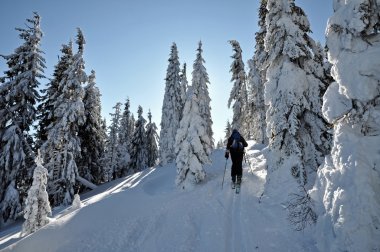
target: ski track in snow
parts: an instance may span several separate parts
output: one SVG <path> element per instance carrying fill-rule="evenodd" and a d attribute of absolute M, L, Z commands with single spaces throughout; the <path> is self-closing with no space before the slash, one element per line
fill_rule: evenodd
<path fill-rule="evenodd" d="M 247 156 L 248 162 L 243 164 L 243 177 L 240 194 L 236 194 L 230 184 L 230 173 L 231 161 L 228 159 L 223 190 L 221 186 L 226 161 L 223 150 L 216 150 L 213 154 L 213 164 L 204 166 L 207 173 L 207 179 L 190 191 L 182 191 L 173 184 L 176 174 L 174 165 L 149 169 L 139 173 L 105 184 L 82 196 L 83 207 L 74 211 L 69 208 L 57 209 L 52 222 L 37 232 L 22 239 L 18 238 L 19 224 L 18 231 L 14 226 L 0 233 L 0 249 L 7 251 L 87 251 L 95 252 L 108 251 L 160 251 L 165 252 L 176 251 L 227 251 L 241 252 L 256 251 L 316 251 L 304 245 L 305 239 L 287 227 L 287 221 L 282 215 L 283 210 L 279 204 L 260 203 L 259 199 L 264 189 L 266 170 L 266 161 L 260 150 L 248 149 Z"/>

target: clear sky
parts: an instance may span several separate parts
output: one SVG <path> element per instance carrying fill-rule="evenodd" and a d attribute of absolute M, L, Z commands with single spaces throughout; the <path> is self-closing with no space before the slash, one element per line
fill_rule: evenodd
<path fill-rule="evenodd" d="M 45 53 L 47 68 L 44 75 L 50 77 L 56 64 L 62 44 L 66 44 L 70 39 L 75 40 L 77 26 L 81 28 L 86 40 L 84 58 L 88 75 L 92 69 L 96 71 L 97 83 L 102 95 L 102 114 L 108 119 L 113 106 L 118 102 L 124 102 L 126 98 L 130 98 L 132 112 L 137 116 L 137 105 L 143 106 L 145 119 L 150 108 L 154 120 L 159 128 L 161 112 L 170 47 L 174 41 L 177 45 L 181 64 L 187 62 L 187 77 L 190 84 L 192 67 L 195 58 L 198 41 L 203 40 L 203 56 L 206 61 L 205 65 L 209 75 L 211 103 L 214 135 L 216 141 L 223 137 L 226 123 L 232 116 L 232 112 L 227 107 L 228 98 L 232 87 L 230 69 L 232 50 L 228 40 L 234 39 L 240 42 L 243 52 L 244 63 L 254 55 L 254 34 L 258 31 L 257 18 L 258 0 L 96 0 L 0 0 L 0 54 L 5 55 L 11 54 L 15 48 L 21 44 L 16 27 L 24 28 L 25 20 L 32 17 L 32 12 L 37 11 L 41 17 L 41 27 L 44 33 L 42 41 L 42 49 Z M 304 9 L 309 18 L 314 39 L 324 44 L 325 40 L 324 33 L 328 17 L 332 15 L 332 0 L 296 0 L 296 4 Z M 0 58 L 0 76 L 6 69 L 5 60 Z M 48 82 L 44 79 L 43 84 Z"/>

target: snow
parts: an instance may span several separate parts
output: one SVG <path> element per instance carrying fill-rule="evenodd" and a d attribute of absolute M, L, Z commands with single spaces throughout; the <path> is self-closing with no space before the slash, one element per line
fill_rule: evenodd
<path fill-rule="evenodd" d="M 356 0 L 344 1 L 334 0 L 334 6 L 335 14 L 329 19 L 326 31 L 329 61 L 332 65 L 332 76 L 336 82 L 330 86 L 325 95 L 323 108 L 324 114 L 329 121 L 334 123 L 334 137 L 331 155 L 326 157 L 324 164 L 319 168 L 315 185 L 310 194 L 315 203 L 318 216 L 315 235 L 316 245 L 320 251 L 380 251 L 380 182 L 380 173 L 378 168 L 380 161 L 380 125 L 379 86 L 380 76 L 379 72 L 380 62 L 380 36 L 375 26 L 379 25 L 378 7 L 373 1 L 365 0 Z"/>
<path fill-rule="evenodd" d="M 345 115 L 351 108 L 352 110 L 352 102 L 345 96 L 339 92 L 339 84 L 335 82 L 333 82 L 328 88 L 325 93 L 323 97 L 323 102 L 322 111 L 323 115 L 329 123 L 333 123 L 338 119 L 339 119 Z"/>
<path fill-rule="evenodd" d="M 5 251 L 169 251 L 317 251 L 307 232 L 295 232 L 286 219 L 286 214 L 281 202 L 284 195 L 264 195 L 268 200 L 261 201 L 266 176 L 265 153 L 261 149 L 265 146 L 249 142 L 247 161 L 243 163 L 243 178 L 241 191 L 238 196 L 230 187 L 229 171 L 225 173 L 225 185 L 222 190 L 222 182 L 225 164 L 224 150 L 215 150 L 212 155 L 212 165 L 205 165 L 207 176 L 205 181 L 195 186 L 193 190 L 183 191 L 175 186 L 176 169 L 172 164 L 153 168 L 104 184 L 87 194 L 81 195 L 82 207 L 75 210 L 70 207 L 63 209 L 55 209 L 50 223 L 35 233 L 24 238 L 19 239 L 19 226 L 12 226 L 0 233 L 0 247 Z M 231 160 L 227 159 L 227 170 L 231 169 Z"/>

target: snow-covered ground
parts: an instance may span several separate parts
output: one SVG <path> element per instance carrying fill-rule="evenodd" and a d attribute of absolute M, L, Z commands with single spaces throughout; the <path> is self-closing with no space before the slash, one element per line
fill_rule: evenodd
<path fill-rule="evenodd" d="M 251 144 L 247 153 L 248 159 L 244 166 L 242 187 L 239 195 L 230 188 L 230 158 L 227 163 L 227 168 L 223 190 L 222 183 L 225 164 L 224 150 L 215 150 L 212 157 L 213 164 L 205 167 L 207 179 L 190 191 L 182 191 L 175 186 L 176 168 L 172 165 L 148 169 L 140 173 L 102 185 L 95 190 L 82 196 L 82 207 L 75 210 L 70 208 L 54 210 L 52 222 L 35 233 L 21 239 L 18 235 L 22 224 L 14 225 L 0 232 L 0 250 L 5 251 L 89 251 L 93 252 L 100 251 L 237 251 L 317 251 L 308 232 L 297 232 L 293 230 L 286 218 L 286 212 L 281 204 L 281 197 L 260 201 L 264 188 L 266 173 L 266 161 L 260 149 L 264 146 Z M 248 172 L 250 164 L 253 172 Z"/>

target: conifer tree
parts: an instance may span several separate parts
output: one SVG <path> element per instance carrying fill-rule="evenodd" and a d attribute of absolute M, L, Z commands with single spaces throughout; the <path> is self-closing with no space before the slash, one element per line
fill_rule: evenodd
<path fill-rule="evenodd" d="M 113 108 L 115 113 L 110 113 L 111 117 L 112 117 L 111 121 L 111 125 L 109 127 L 108 142 L 107 140 L 105 158 L 106 168 L 104 176 L 105 181 L 109 181 L 117 178 L 117 174 L 119 173 L 118 166 L 119 157 L 118 154 L 119 139 L 119 135 L 121 112 L 120 106 L 122 105 L 119 101 Z"/>
<path fill-rule="evenodd" d="M 186 94 L 188 86 L 188 82 L 187 78 L 186 69 L 187 66 L 185 62 L 183 65 L 183 68 L 180 73 L 181 92 L 181 99 L 183 103 L 183 107 L 186 100 Z"/>
<path fill-rule="evenodd" d="M 130 149 L 130 165 L 134 172 L 138 172 L 143 170 L 147 168 L 148 162 L 147 144 L 146 133 L 145 127 L 146 121 L 142 115 L 143 114 L 143 110 L 141 106 L 139 106 L 138 109 L 138 118 L 135 124 L 135 128 L 133 136 L 131 140 Z"/>
<path fill-rule="evenodd" d="M 169 60 L 169 64 L 167 70 L 164 99 L 163 102 L 162 109 L 161 126 L 159 144 L 159 150 L 160 164 L 163 165 L 173 162 L 175 159 L 175 145 L 175 138 L 179 125 L 180 121 L 182 117 L 183 106 L 183 102 L 181 97 L 183 97 L 181 86 L 180 77 L 180 72 L 177 47 L 175 43 L 173 43 Z"/>
<path fill-rule="evenodd" d="M 76 185 L 76 179 L 78 175 L 78 170 L 76 160 L 80 155 L 80 140 L 78 136 L 79 128 L 85 121 L 85 111 L 83 102 L 84 92 L 82 85 L 87 81 L 87 77 L 84 71 L 83 51 L 85 42 L 84 37 L 79 27 L 76 42 L 78 46 L 78 52 L 74 55 L 73 59 L 58 86 L 58 95 L 54 103 L 54 111 L 55 123 L 49 130 L 48 135 L 48 139 L 43 146 L 43 152 L 45 156 L 46 166 L 49 172 L 50 179 L 48 185 L 48 190 L 52 205 L 55 206 L 62 204 L 67 205 L 71 204 L 74 194 L 74 188 Z"/>
<path fill-rule="evenodd" d="M 44 78 L 43 73 L 45 66 L 45 61 L 42 55 L 43 53 L 40 48 L 40 43 L 42 36 L 42 32 L 40 28 L 40 16 L 34 12 L 33 19 L 27 19 L 26 29 L 19 28 L 15 29 L 20 32 L 19 37 L 25 42 L 16 49 L 13 54 L 6 56 L 1 55 L 6 61 L 8 67 L 2 80 L 4 83 L 0 85 L 0 182 L 0 223 L 5 222 L 9 219 L 15 219 L 20 209 L 20 203 L 22 202 L 31 183 L 32 173 L 34 166 L 33 159 L 34 155 L 31 144 L 29 130 L 36 117 L 36 110 L 35 106 L 40 98 L 37 89 L 39 85 L 39 79 Z"/>
<path fill-rule="evenodd" d="M 207 71 L 204 65 L 205 61 L 202 56 L 202 43 L 200 40 L 197 52 L 196 59 L 194 62 L 193 66 L 192 79 L 192 83 L 193 89 L 197 90 L 197 94 L 199 103 L 198 105 L 200 114 L 205 121 L 207 125 L 207 130 L 206 132 L 210 140 L 210 145 L 207 145 L 204 147 L 210 150 L 206 153 L 210 153 L 214 147 L 214 143 L 212 127 L 213 122 L 211 116 L 211 109 L 210 104 L 211 100 L 209 95 L 208 88 L 207 84 L 210 84 Z M 203 144 L 208 144 L 208 140 L 207 142 L 203 142 Z"/>
<path fill-rule="evenodd" d="M 84 124 L 80 126 L 78 135 L 81 141 L 81 156 L 78 160 L 78 171 L 80 176 L 96 184 L 100 184 L 102 180 L 103 170 L 101 162 L 101 158 L 104 152 L 105 137 L 105 133 L 102 128 L 101 108 L 100 93 L 96 83 L 95 71 L 93 69 L 88 79 L 88 84 L 84 89 L 85 92 L 83 100 L 86 120 Z"/>
<path fill-rule="evenodd" d="M 294 1 L 283 1 L 279 2 L 268 0 L 268 13 L 266 18 L 267 32 L 265 39 L 265 48 L 268 53 L 268 60 L 267 81 L 265 85 L 265 102 L 269 105 L 267 113 L 267 135 L 271 149 L 282 153 L 279 162 L 291 155 L 298 157 L 300 162 L 295 167 L 293 172 L 301 184 L 306 184 L 308 174 L 313 173 L 322 162 L 326 151 L 323 147 L 323 134 L 326 129 L 326 125 L 322 117 L 321 108 L 320 86 L 326 85 L 312 75 L 318 70 L 318 64 L 312 64 L 315 60 L 316 48 L 308 46 L 316 44 L 308 34 L 310 30 L 309 23 L 305 14 L 301 8 L 295 6 Z"/>
<path fill-rule="evenodd" d="M 146 127 L 146 137 L 147 145 L 146 150 L 147 148 L 147 163 L 148 167 L 152 167 L 156 165 L 158 158 L 158 148 L 157 144 L 158 140 L 157 126 L 156 125 L 152 120 L 152 116 L 150 110 L 148 114 L 148 119 L 149 121 Z"/>
<path fill-rule="evenodd" d="M 120 174 L 118 174 L 118 177 L 124 176 L 128 174 L 129 172 L 129 163 L 130 159 L 129 150 L 130 141 L 133 135 L 133 131 L 134 129 L 133 124 L 131 121 L 131 113 L 129 109 L 130 107 L 130 102 L 129 97 L 124 105 L 124 110 L 120 120 L 120 126 L 118 134 L 119 136 L 118 152 L 119 160 L 118 166 L 120 171 Z"/>
<path fill-rule="evenodd" d="M 242 58 L 242 51 L 238 42 L 234 40 L 229 41 L 232 46 L 235 53 L 232 57 L 234 60 L 231 65 L 231 69 L 232 77 L 231 79 L 234 83 L 228 102 L 228 106 L 230 109 L 232 101 L 234 101 L 233 107 L 233 115 L 232 128 L 237 129 L 245 136 L 249 136 L 249 126 L 248 122 L 249 118 L 248 105 L 248 98 L 246 82 L 246 74 L 244 68 L 244 64 Z"/>
<path fill-rule="evenodd" d="M 225 147 L 227 145 L 228 139 L 231 135 L 232 134 L 232 130 L 233 130 L 230 122 L 229 121 L 228 119 L 226 126 L 225 131 L 224 129 L 225 135 L 224 140 L 223 142 Z"/>
<path fill-rule="evenodd" d="M 314 40 L 308 35 L 310 28 L 308 20 L 303 10 L 295 5 L 294 1 L 282 0 L 284 1 L 268 0 L 267 6 L 266 25 L 267 31 L 264 42 L 265 49 L 268 54 L 264 99 L 268 107 L 266 115 L 267 129 L 267 135 L 269 139 L 269 145 L 272 155 L 270 159 L 268 178 L 280 172 L 285 183 L 291 186 L 294 194 L 298 195 L 294 200 L 290 199 L 288 207 L 290 221 L 296 225 L 296 229 L 303 229 L 307 223 L 315 222 L 316 218 L 307 190 L 313 185 L 317 169 L 327 154 L 325 134 L 327 130 L 327 126 L 322 116 L 321 107 L 320 87 L 325 85 L 320 79 L 316 77 L 316 73 L 321 70 L 321 65 L 316 63 L 315 56 L 319 54 L 316 49 Z M 282 190 L 275 185 L 267 183 L 267 190 Z M 290 169 L 283 173 L 282 169 Z"/>
<path fill-rule="evenodd" d="M 219 149 L 223 149 L 225 145 L 224 144 L 223 140 L 221 138 L 217 143 L 217 144 L 216 148 Z"/>
<path fill-rule="evenodd" d="M 31 187 L 28 191 L 28 196 L 26 200 L 24 214 L 25 222 L 23 223 L 22 232 L 23 235 L 27 235 L 36 231 L 40 228 L 49 223 L 48 215 L 51 215 L 51 209 L 48 194 L 46 189 L 47 183 L 47 176 L 48 172 L 46 168 L 42 164 L 42 159 L 39 153 L 35 161 L 37 166 L 34 171 L 33 178 L 33 183 Z"/>
<path fill-rule="evenodd" d="M 62 45 L 61 51 L 62 55 L 59 59 L 58 63 L 55 67 L 52 80 L 48 83 L 46 88 L 41 91 L 43 95 L 41 103 L 38 105 L 37 114 L 38 124 L 36 128 L 36 148 L 39 149 L 47 139 L 48 133 L 49 128 L 55 123 L 54 113 L 54 105 L 55 99 L 59 96 L 58 89 L 59 84 L 62 80 L 64 76 L 65 71 L 69 68 L 69 64 L 72 62 L 73 58 L 72 41 L 67 45 Z"/>
<path fill-rule="evenodd" d="M 185 105 L 183 117 L 180 124 L 180 127 L 176 136 L 176 154 L 177 156 L 176 161 L 177 171 L 176 184 L 183 189 L 191 189 L 196 184 L 204 180 L 206 174 L 202 166 L 211 162 L 210 157 L 209 148 L 205 147 L 211 143 L 210 139 L 207 134 L 207 123 L 201 115 L 199 106 L 198 93 L 196 89 L 191 86 L 188 90 L 188 96 Z"/>
<path fill-rule="evenodd" d="M 248 79 L 248 86 L 250 93 L 249 109 L 251 113 L 250 115 L 252 119 L 250 128 L 251 130 L 252 138 L 259 143 L 267 143 L 268 139 L 266 135 L 266 108 L 264 100 L 264 84 L 266 80 L 266 68 L 267 68 L 265 64 L 267 56 L 264 46 L 264 39 L 266 35 L 266 26 L 265 19 L 267 12 L 266 6 L 267 4 L 267 0 L 261 0 L 259 10 L 259 22 L 258 20 L 259 31 L 255 35 L 255 39 L 256 43 L 255 48 L 255 52 L 253 58 L 248 61 L 249 70 Z"/>

